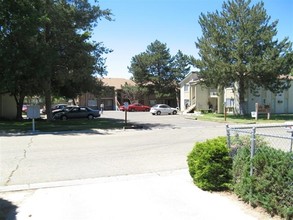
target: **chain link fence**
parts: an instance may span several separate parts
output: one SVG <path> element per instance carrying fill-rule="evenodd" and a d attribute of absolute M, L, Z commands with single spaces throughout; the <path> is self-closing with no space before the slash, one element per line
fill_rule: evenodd
<path fill-rule="evenodd" d="M 228 147 L 233 149 L 234 148 L 238 148 L 240 143 L 241 143 L 240 139 L 245 136 L 250 139 L 250 146 L 253 153 L 257 147 L 257 139 L 262 139 L 261 143 L 266 142 L 270 147 L 281 150 L 287 152 L 292 152 L 293 142 L 293 122 L 291 123 L 263 125 L 255 125 L 233 126 L 226 125 Z"/>
<path fill-rule="evenodd" d="M 267 146 L 287 152 L 292 152 L 293 144 L 293 122 L 291 123 L 278 124 L 260 125 L 254 125 L 232 126 L 226 125 L 227 139 L 227 144 L 230 149 L 232 149 L 232 154 L 237 152 L 237 149 L 244 146 L 250 146 L 250 159 L 252 160 L 255 154 L 261 150 L 260 146 Z M 250 175 L 253 175 L 253 164 L 251 164 Z"/>
<path fill-rule="evenodd" d="M 289 124 L 250 125 L 240 126 L 226 126 L 227 136 L 227 144 L 231 151 L 234 163 L 233 167 L 234 189 L 244 200 L 249 202 L 254 205 L 259 204 L 265 208 L 272 215 L 277 214 L 288 219 L 293 219 L 293 197 L 291 196 L 293 192 L 293 156 L 292 152 L 293 142 L 293 122 Z"/>

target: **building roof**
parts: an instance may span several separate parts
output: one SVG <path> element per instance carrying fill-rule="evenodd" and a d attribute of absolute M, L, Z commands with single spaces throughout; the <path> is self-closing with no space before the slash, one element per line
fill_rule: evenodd
<path fill-rule="evenodd" d="M 192 71 L 194 72 L 190 72 L 179 84 L 182 86 L 187 83 L 194 82 L 195 82 L 199 80 L 198 77 L 198 72 Z"/>
<path fill-rule="evenodd" d="M 135 84 L 132 80 L 123 78 L 103 78 L 101 79 L 102 81 L 105 85 L 106 86 L 114 87 L 116 89 L 114 90 L 121 89 L 122 89 L 122 86 L 124 86 L 126 82 L 129 86 L 130 85 L 134 86 Z"/>

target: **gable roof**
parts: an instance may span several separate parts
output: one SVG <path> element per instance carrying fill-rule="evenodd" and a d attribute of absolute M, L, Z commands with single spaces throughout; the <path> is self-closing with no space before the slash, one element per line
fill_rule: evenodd
<path fill-rule="evenodd" d="M 101 79 L 105 86 L 115 87 L 114 88 L 116 89 L 114 90 L 121 89 L 122 89 L 122 86 L 124 86 L 126 82 L 128 85 L 132 85 L 132 86 L 136 85 L 132 80 L 123 78 L 103 78 Z"/>
<path fill-rule="evenodd" d="M 179 84 L 182 86 L 187 83 L 194 82 L 199 80 L 198 77 L 198 72 L 192 71 L 194 72 L 190 72 Z"/>

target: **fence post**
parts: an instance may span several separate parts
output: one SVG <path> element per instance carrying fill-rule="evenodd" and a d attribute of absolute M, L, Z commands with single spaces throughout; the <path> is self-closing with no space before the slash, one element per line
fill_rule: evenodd
<path fill-rule="evenodd" d="M 255 138 L 256 129 L 257 128 L 253 127 L 251 133 L 251 145 L 250 154 L 251 152 L 250 157 L 250 177 L 252 177 L 253 173 L 253 159 L 255 151 L 255 142 L 256 136 Z M 251 200 L 253 193 L 253 184 L 251 181 L 250 190 L 250 195 L 249 202 L 250 204 Z"/>
<path fill-rule="evenodd" d="M 230 131 L 229 126 L 230 125 L 226 124 L 226 128 L 227 138 L 227 144 L 228 148 L 231 148 L 231 141 L 230 138 L 231 140 L 230 135 Z"/>
<path fill-rule="evenodd" d="M 291 141 L 290 148 L 290 152 L 292 152 L 293 140 L 293 129 L 291 132 Z"/>
<path fill-rule="evenodd" d="M 251 133 L 252 131 L 251 136 L 251 142 L 250 157 L 250 176 L 254 175 L 253 174 L 253 165 L 252 161 L 255 151 L 255 137 L 256 129 L 257 128 L 253 127 Z"/>

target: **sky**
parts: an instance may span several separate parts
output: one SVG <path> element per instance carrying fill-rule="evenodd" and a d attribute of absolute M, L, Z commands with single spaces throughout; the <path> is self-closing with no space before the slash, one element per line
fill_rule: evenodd
<path fill-rule="evenodd" d="M 195 46 L 195 42 L 203 35 L 198 20 L 201 13 L 207 14 L 209 12 L 221 11 L 224 0 L 99 0 L 98 5 L 103 9 L 110 9 L 112 13 L 114 21 L 108 21 L 103 18 L 95 29 L 92 40 L 98 42 L 103 42 L 104 46 L 114 51 L 112 53 L 104 55 L 108 73 L 106 77 L 117 78 L 124 78 L 128 79 L 132 76 L 127 67 L 130 66 L 132 57 L 146 51 L 147 47 L 156 40 L 158 40 L 169 48 L 171 56 L 175 56 L 179 49 L 186 55 L 191 55 L 198 58 L 198 51 Z M 286 36 L 293 43 L 293 0 L 263 0 L 267 14 L 271 16 L 270 23 L 276 20 L 280 21 L 277 27 L 278 31 L 277 38 L 282 41 Z M 258 2 L 258 0 L 252 0 L 252 5 Z"/>

